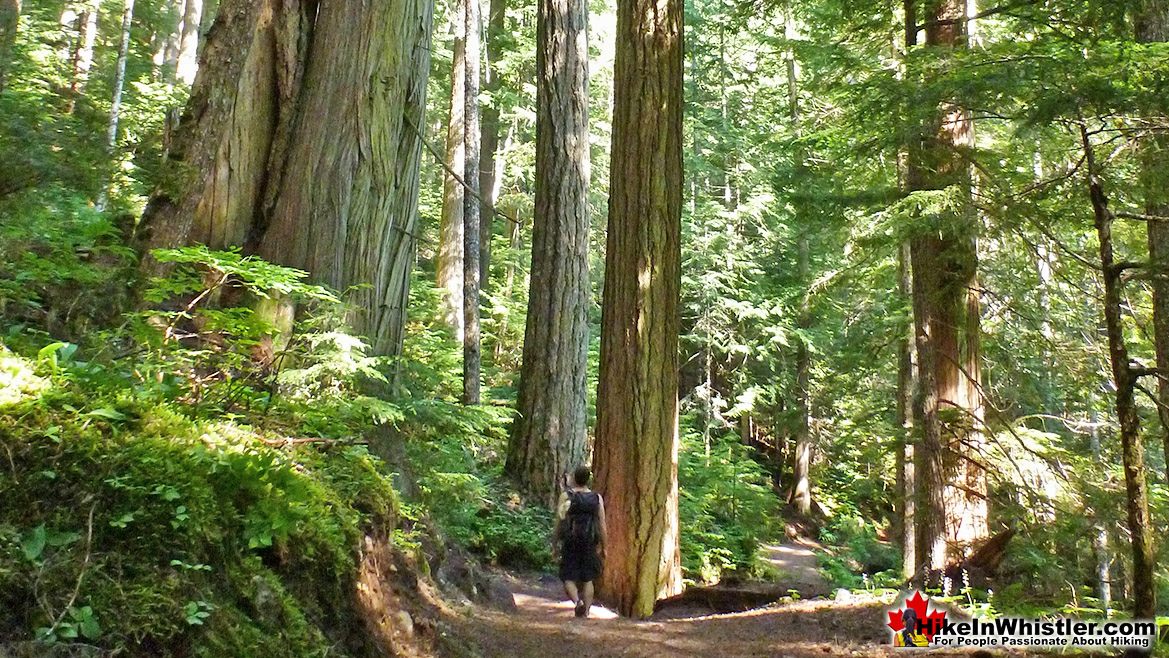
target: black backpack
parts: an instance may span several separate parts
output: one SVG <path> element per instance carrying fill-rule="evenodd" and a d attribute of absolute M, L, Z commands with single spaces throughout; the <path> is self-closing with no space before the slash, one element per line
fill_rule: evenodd
<path fill-rule="evenodd" d="M 566 546 L 589 548 L 595 547 L 599 540 L 599 518 L 600 496 L 595 492 L 580 492 L 568 491 L 570 503 L 564 522 L 562 537 Z"/>

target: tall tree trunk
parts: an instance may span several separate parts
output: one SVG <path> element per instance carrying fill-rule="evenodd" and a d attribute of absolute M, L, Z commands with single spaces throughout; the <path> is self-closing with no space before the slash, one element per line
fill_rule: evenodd
<path fill-rule="evenodd" d="M 1111 617 L 1112 594 L 1111 589 L 1111 553 L 1108 546 L 1108 533 L 1106 525 L 1098 520 L 1094 527 L 1094 534 L 1093 543 L 1096 556 L 1097 594 L 1106 617 Z M 1090 419 L 1091 426 L 1090 435 L 1090 444 L 1093 455 L 1102 472 L 1106 471 L 1107 466 L 1103 461 L 1099 427 L 1100 423 L 1093 395 L 1090 401 L 1092 408 Z M 1097 520 L 1100 512 L 1096 510 Z"/>
<path fill-rule="evenodd" d="M 897 417 L 900 429 L 895 446 L 896 490 L 895 531 L 902 553 L 902 577 L 908 580 L 916 573 L 918 567 L 917 528 L 917 514 L 918 490 L 916 465 L 920 459 L 915 443 L 915 428 L 920 426 L 921 408 L 915 404 L 918 387 L 917 374 L 918 370 L 911 267 L 911 244 L 904 241 L 898 248 L 898 291 L 902 302 L 909 306 L 910 314 L 908 326 L 904 327 L 898 340 L 898 366 Z M 904 55 L 917 44 L 918 34 L 915 0 L 903 0 L 904 35 Z M 899 186 L 909 192 L 909 154 L 913 146 L 912 142 L 907 149 L 904 145 L 898 152 Z M 899 77 L 904 78 L 904 64 L 899 69 Z"/>
<path fill-rule="evenodd" d="M 439 250 L 436 267 L 438 285 L 443 291 L 442 309 L 446 323 L 454 330 L 457 341 L 462 344 L 464 333 L 463 284 L 464 236 L 463 216 L 464 190 L 460 181 L 450 172 L 458 172 L 461 178 L 466 158 L 464 127 L 466 73 L 465 69 L 466 37 L 464 3 L 470 0 L 460 0 L 452 16 L 452 28 L 455 34 L 452 51 L 451 89 L 447 128 L 445 157 L 447 170 L 444 175 L 443 198 L 439 231 Z"/>
<path fill-rule="evenodd" d="M 464 232 L 463 303 L 464 308 L 463 367 L 463 402 L 468 405 L 479 404 L 481 383 L 480 290 L 480 278 L 479 259 L 481 208 L 478 185 L 479 177 L 480 125 L 479 101 L 481 48 L 480 43 L 480 0 L 465 0 L 466 31 L 464 141 L 466 152 L 463 175 L 467 187 L 463 205 Z"/>
<path fill-rule="evenodd" d="M 4 90 L 6 77 L 13 55 L 13 47 L 15 43 L 21 10 L 21 0 L 0 0 L 0 93 Z"/>
<path fill-rule="evenodd" d="M 902 554 L 902 577 L 909 580 L 917 570 L 915 523 L 916 513 L 914 456 L 915 450 L 913 437 L 914 419 L 912 414 L 916 352 L 912 332 L 913 325 L 911 319 L 909 325 L 902 328 L 898 343 L 897 418 L 900 429 L 895 446 L 896 482 L 896 535 Z M 898 257 L 898 290 L 900 298 L 911 305 L 912 299 L 909 245 L 904 242 L 900 247 Z"/>
<path fill-rule="evenodd" d="M 123 94 L 134 10 L 134 0 L 125 0 L 122 17 L 120 46 L 116 65 L 112 99 L 107 132 L 107 146 L 112 152 L 116 145 L 120 117 L 122 96 Z"/>
<path fill-rule="evenodd" d="M 1085 155 L 1086 174 L 1098 238 L 1104 290 L 1104 318 L 1108 339 L 1109 353 L 1115 387 L 1115 400 L 1125 475 L 1127 520 L 1132 541 L 1132 557 L 1134 617 L 1140 619 L 1153 619 L 1155 612 L 1155 588 L 1154 581 L 1155 559 L 1149 510 L 1148 490 L 1145 475 L 1144 450 L 1140 435 L 1140 422 L 1135 397 L 1138 375 L 1130 363 L 1124 332 L 1122 312 L 1123 294 L 1122 269 L 1115 261 L 1112 239 L 1112 218 L 1102 186 L 1091 142 L 1086 127 L 1081 126 L 1081 140 Z"/>
<path fill-rule="evenodd" d="M 81 19 L 81 31 L 76 51 L 73 58 L 72 75 L 70 85 L 70 91 L 66 106 L 66 113 L 74 112 L 76 101 L 88 81 L 94 58 L 94 50 L 98 29 L 98 22 L 100 14 L 100 0 L 91 0 Z"/>
<path fill-rule="evenodd" d="M 1154 335 L 1157 369 L 1169 374 L 1169 221 L 1147 221 L 1146 225 L 1151 277 Z M 1153 216 L 1169 216 L 1169 136 L 1160 130 L 1142 141 L 1142 173 L 1146 214 Z M 1144 0 L 1136 21 L 1136 37 L 1140 43 L 1160 43 L 1169 41 L 1169 3 L 1164 0 Z M 1157 400 L 1162 439 L 1163 452 L 1166 458 L 1165 482 L 1169 482 L 1169 375 L 1159 374 L 1157 378 Z"/>
<path fill-rule="evenodd" d="M 491 240 L 493 232 L 495 206 L 498 199 L 497 170 L 496 164 L 500 133 L 500 105 L 501 75 L 499 64 L 505 45 L 507 0 L 490 0 L 489 18 L 487 28 L 486 57 L 488 65 L 486 71 L 486 90 L 490 103 L 483 109 L 481 157 L 479 187 L 483 200 L 480 242 L 480 280 L 485 289 L 489 283 L 491 252 Z"/>
<path fill-rule="evenodd" d="M 416 211 L 421 141 L 415 131 L 424 107 L 432 5 L 425 0 L 370 0 L 366 3 L 299 4 L 291 0 L 225 0 L 200 54 L 201 64 L 170 153 L 170 177 L 153 196 L 142 221 L 152 230 L 151 247 L 204 244 L 216 249 L 236 245 L 275 262 L 307 270 L 314 280 L 351 292 L 354 330 L 370 337 L 374 353 L 395 355 L 400 349 L 408 283 L 414 260 Z"/>
<path fill-rule="evenodd" d="M 537 18 L 536 181 L 531 273 L 534 284 L 530 290 L 518 401 L 519 414 L 512 429 L 506 469 L 521 488 L 554 507 L 563 477 L 584 460 L 586 435 L 589 278 L 589 213 L 588 202 L 589 166 L 587 0 L 539 0 Z"/>
<path fill-rule="evenodd" d="M 202 0 L 186 0 L 184 4 L 176 74 L 177 79 L 188 86 L 193 83 L 198 67 L 197 55 L 203 4 Z"/>
<path fill-rule="evenodd" d="M 622 614 L 643 617 L 652 613 L 655 600 L 678 593 L 682 589 L 678 537 L 678 356 L 682 166 L 682 2 L 678 0 L 619 0 L 617 15 L 610 201 L 603 305 L 597 437 L 595 455 L 599 489 L 606 495 L 609 529 L 601 591 Z"/>
<path fill-rule="evenodd" d="M 920 229 L 910 242 L 916 342 L 918 350 L 922 449 L 915 455 L 918 491 L 916 544 L 919 564 L 935 574 L 946 567 L 948 542 L 968 546 L 988 536 L 984 473 L 976 459 L 980 440 L 981 400 L 979 381 L 979 306 L 976 278 L 976 224 L 961 207 L 956 218 L 935 218 L 936 223 Z M 940 107 L 931 125 L 925 127 L 922 143 L 910 149 L 907 180 L 910 191 L 955 189 L 961 198 L 969 196 L 970 180 L 966 163 L 956 151 L 972 142 L 972 122 L 967 111 L 951 103 Z M 965 45 L 966 0 L 943 0 L 932 5 L 926 29 L 926 44 L 942 48 L 959 48 Z M 905 36 L 916 35 L 916 26 L 907 28 Z"/>
<path fill-rule="evenodd" d="M 106 144 L 108 150 L 112 155 L 116 149 L 127 63 L 130 43 L 134 9 L 134 0 L 125 0 L 122 17 L 120 46 L 115 68 L 115 78 L 113 88 L 113 95 L 109 115 Z M 99 211 L 104 210 L 108 202 L 109 186 L 109 180 L 99 193 L 95 205 Z"/>
<path fill-rule="evenodd" d="M 801 515 L 810 515 L 812 501 L 810 477 L 811 454 L 812 450 L 809 413 L 811 353 L 803 337 L 798 340 L 796 351 L 795 407 L 797 416 L 794 437 L 793 481 L 789 499 Z M 797 323 L 800 329 L 807 329 L 810 325 L 810 246 L 806 230 L 799 235 L 797 249 L 797 272 L 801 286 L 805 289 Z M 797 63 L 794 52 L 789 51 L 786 61 L 789 108 L 789 117 L 793 130 L 797 135 L 800 116 L 798 98 Z M 788 19 L 786 31 L 790 39 L 794 33 L 792 20 Z M 802 170 L 803 152 L 797 152 L 797 169 Z M 724 128 L 726 123 L 726 104 L 724 93 L 723 112 Z M 728 182 L 724 196 L 725 203 L 730 201 Z M 720 29 L 720 49 L 722 46 L 722 33 Z M 729 182 L 729 170 L 727 176 Z"/>
<path fill-rule="evenodd" d="M 280 192 L 275 201 L 271 224 L 260 244 L 260 254 L 273 261 L 286 260 L 340 291 L 359 286 L 348 299 L 360 312 L 352 318 L 356 331 L 369 337 L 375 354 L 399 354 L 416 243 L 415 236 L 421 141 L 410 127 L 419 125 L 424 112 L 432 4 L 426 0 L 370 0 L 364 3 L 323 3 L 318 9 L 312 35 L 312 54 L 305 72 L 304 87 L 299 100 L 300 118 L 292 134 Z"/>
<path fill-rule="evenodd" d="M 173 0 L 166 9 L 167 19 L 162 25 L 163 32 L 155 35 L 157 46 L 154 61 L 161 80 L 172 84 L 176 79 L 185 7 L 185 0 Z"/>
<path fill-rule="evenodd" d="M 812 450 L 809 409 L 811 357 L 810 351 L 805 341 L 801 338 L 797 343 L 796 358 L 795 404 L 797 417 L 794 435 L 794 443 L 793 480 L 790 501 L 794 503 L 797 511 L 802 515 L 810 514 L 812 501 L 810 477 L 811 454 Z M 802 286 L 806 287 L 810 284 L 809 265 L 810 250 L 807 234 L 803 233 L 798 240 L 798 274 Z M 805 289 L 798 324 L 801 329 L 806 329 L 810 326 L 809 291 Z"/>

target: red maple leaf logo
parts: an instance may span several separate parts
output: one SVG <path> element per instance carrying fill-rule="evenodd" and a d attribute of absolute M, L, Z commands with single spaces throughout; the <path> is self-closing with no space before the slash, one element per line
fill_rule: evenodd
<path fill-rule="evenodd" d="M 941 610 L 929 611 L 929 598 L 923 597 L 920 591 L 915 591 L 913 597 L 905 600 L 907 608 L 888 612 L 889 619 L 888 626 L 894 633 L 901 632 L 905 627 L 904 620 L 906 609 L 912 610 L 915 617 L 919 620 L 918 631 L 925 636 L 928 640 L 932 640 L 937 631 L 941 629 L 947 613 Z"/>

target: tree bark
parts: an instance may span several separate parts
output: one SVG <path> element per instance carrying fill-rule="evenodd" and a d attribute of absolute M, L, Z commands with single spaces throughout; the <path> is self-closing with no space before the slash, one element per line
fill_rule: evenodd
<path fill-rule="evenodd" d="M 184 4 L 178 53 L 176 76 L 178 80 L 184 84 L 189 85 L 193 83 L 197 70 L 198 65 L 197 56 L 203 5 L 202 0 L 186 0 Z"/>
<path fill-rule="evenodd" d="M 1111 617 L 1112 598 L 1111 585 L 1111 552 L 1108 545 L 1108 533 L 1106 525 L 1098 520 L 1093 529 L 1094 533 L 1093 544 L 1096 560 L 1097 591 L 1101 606 L 1105 613 L 1105 617 Z M 1090 403 L 1093 407 L 1090 417 L 1091 426 L 1090 445 L 1094 457 L 1103 473 L 1107 467 L 1102 458 L 1102 450 L 1099 427 L 1100 423 L 1098 415 L 1095 409 L 1094 394 Z M 1097 520 L 1100 512 L 1096 511 Z"/>
<path fill-rule="evenodd" d="M 800 337 L 797 344 L 796 357 L 795 407 L 797 416 L 794 437 L 793 480 L 788 502 L 794 503 L 798 513 L 805 516 L 810 514 L 812 501 L 810 477 L 811 454 L 812 450 L 809 413 L 811 354 L 805 339 Z M 797 272 L 801 287 L 805 288 L 797 324 L 800 329 L 810 328 L 810 271 L 810 246 L 806 229 L 798 236 L 797 253 Z M 797 67 L 794 52 L 789 52 L 786 61 L 789 109 L 789 117 L 793 130 L 798 134 L 799 117 Z M 728 169 L 724 198 L 725 204 L 730 202 L 730 173 Z M 802 169 L 803 152 L 797 154 L 797 169 Z M 724 128 L 726 123 L 726 103 L 724 93 L 723 114 Z M 792 34 L 792 21 L 788 21 L 787 34 Z M 720 46 L 722 43 L 722 34 L 720 29 Z"/>
<path fill-rule="evenodd" d="M 74 55 L 69 97 L 66 106 L 66 113 L 74 112 L 76 101 L 88 81 L 94 58 L 94 50 L 98 29 L 98 21 L 100 13 L 100 0 L 92 0 L 81 18 L 81 30 L 77 48 Z"/>
<path fill-rule="evenodd" d="M 681 586 L 678 534 L 678 354 L 682 181 L 682 5 L 681 1 L 620 0 L 617 15 L 610 201 L 603 306 L 597 434 L 595 456 L 599 490 L 606 496 L 609 528 L 601 592 L 622 614 L 643 617 L 652 613 L 654 600 L 679 593 Z"/>
<path fill-rule="evenodd" d="M 496 181 L 498 174 L 496 164 L 500 133 L 500 108 L 501 73 L 498 66 L 505 47 L 507 0 L 490 0 L 489 18 L 487 30 L 486 57 L 488 65 L 486 71 L 486 90 L 490 103 L 483 108 L 481 159 L 479 187 L 483 201 L 480 241 L 480 280 L 484 289 L 488 287 L 491 256 L 491 242 L 495 217 L 494 209 L 498 198 L 498 188 Z"/>
<path fill-rule="evenodd" d="M 937 218 L 937 224 L 921 228 L 910 242 L 915 329 L 919 363 L 919 392 L 921 415 L 921 450 L 915 454 L 917 480 L 917 562 L 935 574 L 946 569 L 948 543 L 969 547 L 988 536 L 985 475 L 977 459 L 980 442 L 981 409 L 979 351 L 979 303 L 977 289 L 976 223 L 961 206 L 957 218 Z M 963 198 L 970 194 L 969 170 L 957 150 L 972 143 L 972 122 L 967 111 L 951 103 L 940 107 L 932 124 L 925 128 L 922 142 L 909 150 L 907 181 L 910 191 L 956 188 Z M 926 44 L 938 48 L 959 48 L 965 45 L 964 23 L 967 13 L 966 0 L 943 0 L 933 5 L 926 31 Z M 907 28 L 906 37 L 917 36 L 912 28 Z"/>
<path fill-rule="evenodd" d="M 0 92 L 4 91 L 7 72 L 10 67 L 22 7 L 21 0 L 0 0 Z"/>
<path fill-rule="evenodd" d="M 464 239 L 463 212 L 464 190 L 461 184 L 451 172 L 464 172 L 466 156 L 464 128 L 465 98 L 465 55 L 466 51 L 465 10 L 461 4 L 469 0 L 461 0 L 452 17 L 454 40 L 452 51 L 451 88 L 445 155 L 447 170 L 444 175 L 443 198 L 439 231 L 439 251 L 437 259 L 437 284 L 443 291 L 442 308 L 446 322 L 455 332 L 456 340 L 462 343 L 464 335 L 463 280 Z"/>
<path fill-rule="evenodd" d="M 467 187 L 463 201 L 464 237 L 463 288 L 464 325 L 463 350 L 463 403 L 470 405 L 479 404 L 481 383 L 480 290 L 480 225 L 481 213 L 478 184 L 479 178 L 480 122 L 479 102 L 480 78 L 480 0 L 465 0 L 466 31 L 464 139 L 466 158 L 462 174 Z"/>
<path fill-rule="evenodd" d="M 171 0 L 165 10 L 168 18 L 163 22 L 161 33 L 156 33 L 154 38 L 157 44 L 154 60 L 159 79 L 165 82 L 174 84 L 176 78 L 185 7 L 185 0 Z"/>
<path fill-rule="evenodd" d="M 586 429 L 589 279 L 589 210 L 588 206 L 589 152 L 587 0 L 539 0 L 537 18 L 536 182 L 530 291 L 518 399 L 519 414 L 512 429 L 506 470 L 523 490 L 554 507 L 564 476 L 584 461 Z"/>
<path fill-rule="evenodd" d="M 1132 542 L 1132 567 L 1134 618 L 1153 619 L 1155 614 L 1155 588 L 1154 581 L 1155 559 L 1150 521 L 1148 491 L 1145 475 L 1144 450 L 1140 435 L 1140 421 L 1135 399 L 1135 390 L 1138 376 L 1130 364 L 1122 317 L 1123 291 L 1122 270 L 1115 262 L 1112 239 L 1112 217 L 1108 207 L 1087 129 L 1081 125 L 1081 140 L 1085 155 L 1086 175 L 1099 243 L 1104 292 L 1104 320 L 1107 333 L 1109 354 L 1115 388 L 1115 401 L 1125 475 L 1127 519 Z"/>
<path fill-rule="evenodd" d="M 432 5 L 424 0 L 371 0 L 363 4 L 341 3 L 301 5 L 292 0 L 224 0 L 201 51 L 199 70 L 170 152 L 169 178 L 152 197 L 142 221 L 151 229 L 151 247 L 205 244 L 213 248 L 238 246 L 278 263 L 307 270 L 314 280 L 350 292 L 353 329 L 370 338 L 374 353 L 392 355 L 399 352 L 409 277 L 414 258 L 420 141 L 414 130 L 424 107 Z"/>
<path fill-rule="evenodd" d="M 796 351 L 796 361 L 795 404 L 797 417 L 794 435 L 793 483 L 789 501 L 794 503 L 798 513 L 805 516 L 810 514 L 812 501 L 810 477 L 811 454 L 812 450 L 809 409 L 811 356 L 808 346 L 804 340 L 799 338 Z M 810 284 L 809 267 L 809 243 L 806 233 L 798 238 L 798 272 L 802 287 Z M 798 325 L 802 329 L 807 329 L 810 325 L 808 302 L 809 291 L 805 290 Z"/>
<path fill-rule="evenodd" d="M 317 11 L 296 128 L 292 134 L 284 174 L 270 225 L 260 245 L 260 255 L 277 262 L 283 261 L 312 273 L 315 278 L 339 290 L 353 289 L 347 300 L 360 311 L 351 318 L 355 331 L 369 337 L 373 353 L 392 355 L 400 353 L 410 276 L 414 264 L 421 141 L 411 128 L 420 124 L 425 105 L 432 4 L 426 0 L 371 0 L 364 3 L 323 3 Z"/>
<path fill-rule="evenodd" d="M 909 580 L 917 570 L 915 524 L 916 513 L 914 456 L 915 450 L 913 435 L 914 419 L 912 411 L 915 382 L 916 351 L 913 339 L 913 324 L 910 318 L 908 325 L 903 327 L 898 342 L 897 419 L 900 429 L 895 446 L 896 492 L 895 533 L 902 555 L 902 577 Z M 904 242 L 900 247 L 898 257 L 898 290 L 900 298 L 912 306 L 912 298 L 909 245 Z"/>
<path fill-rule="evenodd" d="M 115 148 L 119 124 L 122 98 L 124 87 L 134 9 L 134 0 L 125 0 L 122 17 L 120 47 L 116 64 L 114 85 L 107 134 L 107 147 L 111 151 Z"/>

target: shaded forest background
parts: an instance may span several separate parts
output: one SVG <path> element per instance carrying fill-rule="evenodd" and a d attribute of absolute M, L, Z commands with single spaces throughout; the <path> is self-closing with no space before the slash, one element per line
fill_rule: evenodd
<path fill-rule="evenodd" d="M 344 633 L 319 622 L 320 609 L 346 598 L 345 585 L 314 594 L 305 573 L 356 573 L 351 548 L 381 522 L 400 546 L 426 546 L 429 525 L 486 561 L 516 569 L 548 568 L 549 488 L 517 471 L 515 420 L 532 293 L 548 279 L 532 276 L 538 180 L 537 6 L 498 0 L 482 5 L 480 92 L 467 101 L 466 3 L 379 2 L 366 14 L 336 4 L 179 0 L 0 0 L 0 429 L 9 467 L 1 470 L 0 561 L 0 629 L 6 637 L 83 638 L 113 647 L 211 636 L 211 650 L 283 641 L 318 647 Z M 682 68 L 678 512 L 681 575 L 691 583 L 776 578 L 758 558 L 759 547 L 799 532 L 822 542 L 821 570 L 841 588 L 892 589 L 915 575 L 972 610 L 1155 615 L 1169 600 L 1163 533 L 1169 513 L 1169 294 L 1164 293 L 1169 213 L 1169 7 L 1156 0 L 1006 1 L 1002 4 L 687 0 Z M 573 228 L 588 269 L 577 276 L 584 370 L 575 373 L 582 432 L 557 454 L 569 467 L 596 438 L 612 151 L 617 5 L 593 0 L 588 8 L 587 133 L 574 162 L 587 155 Z M 468 314 L 481 321 L 481 389 L 472 396 L 464 370 Z M 373 92 L 341 104 L 365 66 L 384 73 Z M 955 572 L 991 536 L 1009 541 L 1000 556 Z M 482 114 L 480 135 L 452 128 L 470 106 Z M 277 591 L 281 616 L 245 602 Z M 276 639 L 262 639 L 279 616 L 301 620 Z M 361 60 L 341 35 L 358 35 L 374 54 Z M 922 338 L 953 328 L 952 353 Z M 477 212 L 483 229 L 468 241 L 462 213 Z M 463 301 L 465 277 L 476 270 L 478 303 Z M 459 136 L 481 153 L 475 165 L 458 152 Z M 403 502 L 379 471 L 388 461 Z M 937 444 L 937 468 L 922 454 Z"/>

